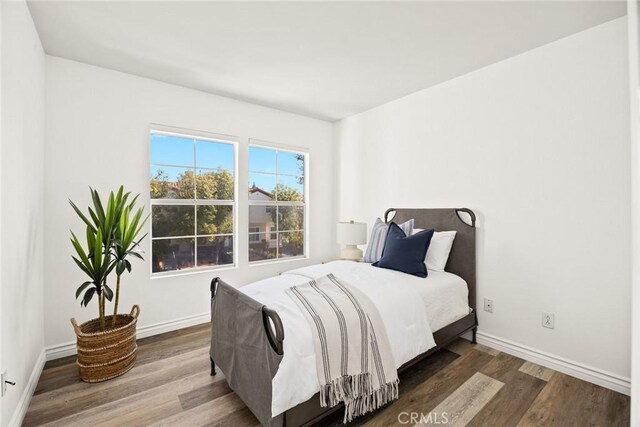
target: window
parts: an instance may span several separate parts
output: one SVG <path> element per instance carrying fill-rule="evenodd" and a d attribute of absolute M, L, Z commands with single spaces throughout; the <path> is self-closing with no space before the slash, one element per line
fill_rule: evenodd
<path fill-rule="evenodd" d="M 152 273 L 234 264 L 235 156 L 235 143 L 227 139 L 205 138 L 156 131 L 152 131 L 150 138 L 150 187 L 151 209 Z"/>
<path fill-rule="evenodd" d="M 306 206 L 305 183 L 305 170 L 308 156 L 304 153 L 282 150 L 253 145 L 249 149 L 249 179 L 248 188 L 249 210 L 249 262 L 270 260 L 291 257 L 300 257 L 305 255 L 306 226 L 305 215 Z"/>
<path fill-rule="evenodd" d="M 252 243 L 259 242 L 259 234 L 260 228 L 258 227 L 249 227 L 249 242 Z"/>

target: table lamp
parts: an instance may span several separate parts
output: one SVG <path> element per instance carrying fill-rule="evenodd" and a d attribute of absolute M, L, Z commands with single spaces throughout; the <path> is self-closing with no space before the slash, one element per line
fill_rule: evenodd
<path fill-rule="evenodd" d="M 348 222 L 339 222 L 337 225 L 337 242 L 340 244 L 346 245 L 341 251 L 341 259 L 347 260 L 360 261 L 362 260 L 363 254 L 362 250 L 357 247 L 357 245 L 366 243 L 367 235 L 367 228 L 366 223 L 362 223 L 352 221 Z"/>

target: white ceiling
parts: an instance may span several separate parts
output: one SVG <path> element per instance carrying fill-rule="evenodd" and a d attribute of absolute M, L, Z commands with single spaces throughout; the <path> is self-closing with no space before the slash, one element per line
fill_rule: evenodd
<path fill-rule="evenodd" d="M 372 2 L 179 2 L 28 1 L 45 50 L 49 54 L 297 113 L 332 121 L 352 115 L 577 32 L 624 15 L 627 9 L 624 1 L 556 1 Z"/>

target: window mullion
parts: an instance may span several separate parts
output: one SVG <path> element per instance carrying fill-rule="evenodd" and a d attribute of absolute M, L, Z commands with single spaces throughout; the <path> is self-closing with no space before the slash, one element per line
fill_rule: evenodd
<path fill-rule="evenodd" d="M 197 147 L 196 139 L 194 137 L 193 142 L 193 162 L 194 167 L 193 171 L 194 175 L 193 180 L 193 190 L 194 198 L 196 202 L 194 205 L 194 265 L 197 269 L 198 265 L 198 243 L 197 228 L 198 220 L 197 215 L 198 211 L 197 207 L 198 205 L 197 182 L 197 155 L 196 151 Z"/>
<path fill-rule="evenodd" d="M 160 206 L 181 205 L 195 205 L 197 200 L 193 199 L 151 199 L 151 204 L 152 206 L 156 205 Z"/>
<path fill-rule="evenodd" d="M 198 205 L 196 204 L 194 207 L 194 246 L 195 244 L 194 253 L 194 264 L 197 268 L 198 264 L 197 258 L 198 248 L 198 228 L 197 230 L 198 219 L 197 214 L 198 216 L 198 208 L 197 210 Z"/>
<path fill-rule="evenodd" d="M 156 237 L 152 237 L 152 240 L 165 240 L 180 239 L 195 238 L 195 236 L 193 235 L 177 235 L 179 236 L 174 236 Z"/>

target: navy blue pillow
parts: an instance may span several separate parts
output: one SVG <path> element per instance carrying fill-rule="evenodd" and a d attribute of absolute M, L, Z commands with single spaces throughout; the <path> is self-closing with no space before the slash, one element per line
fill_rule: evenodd
<path fill-rule="evenodd" d="M 425 263 L 425 259 L 427 251 L 434 233 L 434 229 L 426 229 L 408 237 L 396 223 L 390 222 L 388 229 L 386 239 L 381 259 L 379 261 L 372 264 L 373 266 L 395 270 L 403 272 L 420 277 L 427 278 L 428 272 Z"/>

